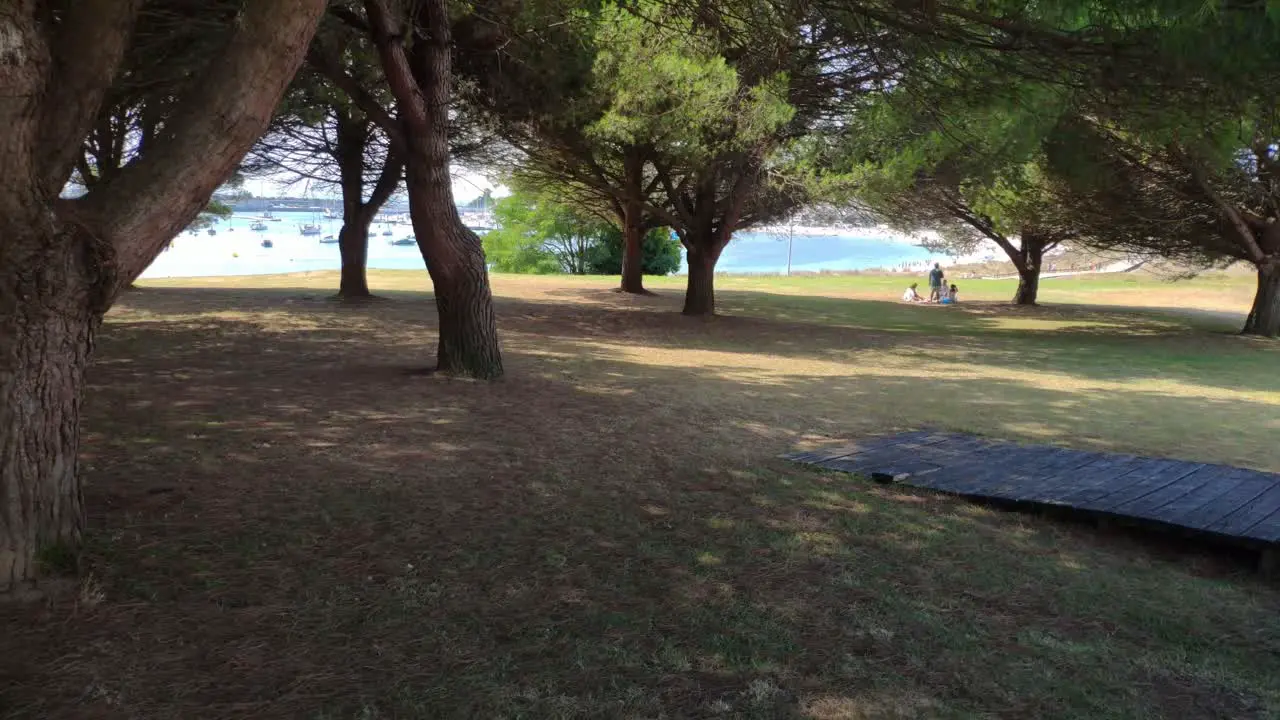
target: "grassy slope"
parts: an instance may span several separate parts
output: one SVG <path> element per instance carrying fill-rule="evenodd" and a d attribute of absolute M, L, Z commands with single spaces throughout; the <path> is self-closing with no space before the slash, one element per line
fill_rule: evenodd
<path fill-rule="evenodd" d="M 493 385 L 403 376 L 397 369 L 427 363 L 434 319 L 420 273 L 374 273 L 390 302 L 347 308 L 323 300 L 334 275 L 157 282 L 128 297 L 107 323 L 88 401 L 86 456 L 93 521 L 80 593 L 42 609 L 1 609 L 0 670 L 11 682 L 0 703 L 18 717 L 859 717 L 1250 718 L 1280 714 L 1280 594 L 1220 558 L 795 467 L 774 457 L 789 448 L 926 423 L 1008 437 L 1229 462 L 1279 471 L 1280 347 L 1221 333 L 1230 323 L 1214 316 L 1060 307 L 1024 311 L 971 300 L 1007 295 L 1011 285 L 968 282 L 962 308 L 919 307 L 881 301 L 900 292 L 901 278 L 723 279 L 720 320 L 682 319 L 674 279 L 657 282 L 660 298 L 618 297 L 603 280 L 496 277 L 509 377 Z M 1172 307 L 1192 297 L 1213 310 L 1236 311 L 1247 284 L 1211 278 L 1183 287 L 1100 279 L 1047 285 L 1045 299 Z"/>

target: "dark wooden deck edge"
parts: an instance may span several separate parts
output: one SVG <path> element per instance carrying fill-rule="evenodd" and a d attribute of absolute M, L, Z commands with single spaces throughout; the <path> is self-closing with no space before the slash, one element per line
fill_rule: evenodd
<path fill-rule="evenodd" d="M 779 458 L 810 466 L 859 476 L 882 484 L 890 482 L 1013 511 L 1046 514 L 1077 520 L 1092 520 L 1103 526 L 1113 525 L 1176 534 L 1182 537 L 1223 547 L 1235 547 L 1259 552 L 1258 570 L 1269 577 L 1280 576 L 1280 539 L 1272 540 L 1164 521 L 1157 519 L 1082 507 L 1076 505 L 1019 498 L 1007 498 L 983 493 L 981 488 L 958 490 L 912 482 L 912 474 L 898 478 L 874 477 L 874 461 L 863 470 L 850 470 L 829 465 L 837 461 L 848 461 L 860 453 L 886 448 L 936 433 L 959 436 L 965 433 L 926 430 L 900 434 L 912 436 L 908 439 L 892 442 L 896 435 L 869 436 L 850 445 L 785 453 Z M 997 445 L 1027 448 L 1043 447 L 1047 450 L 1063 449 L 1055 446 L 1020 443 L 974 435 L 975 440 Z M 1163 459 L 1145 456 L 1123 456 L 1156 463 Z M 1260 520 L 1247 530 L 1262 524 Z"/>

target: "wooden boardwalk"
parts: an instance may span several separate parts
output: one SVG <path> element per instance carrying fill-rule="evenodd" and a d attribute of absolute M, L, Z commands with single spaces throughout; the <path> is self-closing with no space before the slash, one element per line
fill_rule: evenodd
<path fill-rule="evenodd" d="M 954 433 L 921 431 L 874 438 L 843 448 L 786 455 L 789 460 L 969 497 L 1070 508 L 1105 517 L 1130 518 L 1208 534 L 1270 550 L 1280 541 L 1280 475 L 1227 466 L 1019 444 Z"/>

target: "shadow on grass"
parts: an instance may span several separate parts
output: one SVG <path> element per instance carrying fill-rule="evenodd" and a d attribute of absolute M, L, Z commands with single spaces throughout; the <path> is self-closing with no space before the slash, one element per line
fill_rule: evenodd
<path fill-rule="evenodd" d="M 688 322 L 672 338 L 661 333 L 679 320 L 670 314 L 679 307 L 676 295 L 642 301 L 592 289 L 565 289 L 547 294 L 570 302 L 525 316 L 526 303 L 505 303 L 529 332 L 538 333 L 537 320 L 556 322 L 557 316 L 600 310 L 628 310 L 623 314 L 599 312 L 595 329 L 618 337 L 656 342 L 668 341 L 678 346 L 732 352 L 765 352 L 786 357 L 843 357 L 854 350 L 884 348 L 901 352 L 938 353 L 938 360 L 1048 372 L 1103 381 L 1154 379 L 1248 391 L 1280 392 L 1280 376 L 1268 369 L 1280 360 L 1280 343 L 1236 336 L 1236 325 L 1222 322 L 1215 313 L 1208 317 L 1156 308 L 1148 311 L 1087 306 L 1052 306 L 1025 308 L 990 302 L 963 303 L 954 307 L 911 305 L 896 302 L 785 295 L 745 291 L 724 291 L 719 294 L 719 308 L 726 314 L 702 332 L 688 332 Z"/>
<path fill-rule="evenodd" d="M 796 443 L 913 424 L 916 399 L 971 409 L 991 432 L 1070 436 L 1100 413 L 1188 417 L 1188 432 L 1220 415 L 1239 417 L 1240 405 L 1137 393 L 1060 392 L 1013 381 L 826 376 L 779 368 L 680 365 L 679 349 L 733 345 L 721 332 L 734 321 L 705 324 L 712 339 L 703 345 L 683 318 L 659 327 L 618 325 L 604 312 L 537 303 L 502 303 L 510 376 L 496 384 L 408 376 L 434 342 L 430 302 L 417 299 L 352 310 L 285 295 L 146 292 L 130 299 L 102 336 L 87 398 L 88 578 L 76 599 L 28 610 L 3 609 L 1 707 L 19 717 L 1263 717 L 1279 708 L 1280 624 L 1274 591 L 1200 556 L 1159 557 L 1072 527 L 811 471 L 773 457 Z M 593 341 L 651 348 L 653 357 Z"/>

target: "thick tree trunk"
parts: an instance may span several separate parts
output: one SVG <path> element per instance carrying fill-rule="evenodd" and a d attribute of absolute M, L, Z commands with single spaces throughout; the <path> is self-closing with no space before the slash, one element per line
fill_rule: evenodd
<path fill-rule="evenodd" d="M 1245 334 L 1258 335 L 1266 337 L 1280 337 L 1280 260 L 1270 259 L 1265 263 L 1257 266 L 1257 286 L 1253 306 L 1242 331 Z"/>
<path fill-rule="evenodd" d="M 341 271 L 339 296 L 344 299 L 359 299 L 372 297 L 367 282 L 367 262 L 369 235 L 369 221 L 359 212 L 356 217 L 348 218 L 344 217 L 344 223 L 339 234 L 339 247 L 341 259 Z"/>
<path fill-rule="evenodd" d="M 625 213 L 623 232 L 624 245 L 622 263 L 621 290 L 627 293 L 642 294 L 646 292 L 643 285 L 643 254 L 644 230 L 640 223 L 640 207 L 629 207 Z"/>
<path fill-rule="evenodd" d="M 365 148 L 369 134 L 369 122 L 345 113 L 338 113 L 337 141 L 334 145 L 334 153 L 338 161 L 338 172 L 342 189 L 342 228 L 338 233 L 338 251 L 342 259 L 342 277 L 338 284 L 338 296 L 345 300 L 355 300 L 369 297 L 369 283 L 364 275 L 369 257 L 369 225 L 372 215 L 365 217 Z"/>
<path fill-rule="evenodd" d="M 175 97 L 162 140 L 142 147 L 140 156 L 107 181 L 100 178 L 87 195 L 74 200 L 59 198 L 100 102 L 117 70 L 139 3 L 134 0 L 90 0 L 61 4 L 54 23 L 46 3 L 8 3 L 0 14 L 0 204 L 0 595 L 28 588 L 36 577 L 35 559 L 40 548 L 76 545 L 84 516 L 76 464 L 80 399 L 94 331 L 117 292 L 136 278 L 182 228 L 188 225 L 262 132 L 307 47 L 325 7 L 323 0 L 257 0 L 247 5 L 222 53 L 186 92 Z"/>
<path fill-rule="evenodd" d="M 418 244 L 433 284 L 440 324 L 437 370 L 451 374 L 486 379 L 499 377 L 503 370 L 491 292 L 483 252 L 479 238 L 462 224 L 452 200 L 446 167 L 442 174 L 442 179 L 423 178 L 415 158 L 409 161 L 408 190 L 412 220 Z"/>
<path fill-rule="evenodd" d="M 368 122 L 340 111 L 337 115 L 335 153 L 339 170 L 343 204 L 343 225 L 339 234 L 339 246 L 341 261 L 341 273 L 339 297 L 346 299 L 369 298 L 366 274 L 368 243 L 368 226 L 372 216 L 366 218 L 363 209 L 365 156 L 368 134 Z"/>
<path fill-rule="evenodd" d="M 1020 258 L 1015 263 L 1019 276 L 1019 284 L 1012 302 L 1017 305 L 1036 305 L 1038 300 L 1038 293 L 1044 248 L 1043 242 L 1024 234 L 1021 241 L 1023 245 Z"/>
<path fill-rule="evenodd" d="M 484 254 L 479 238 L 462 224 L 453 198 L 448 141 L 449 115 L 452 87 L 450 26 L 446 0 L 423 0 L 417 7 L 419 24 L 428 31 L 425 39 L 412 44 L 412 58 L 407 55 L 385 0 L 365 0 L 388 86 L 396 98 L 406 146 L 406 182 L 415 234 L 434 287 L 440 323 L 437 371 L 482 379 L 498 378 L 503 370 L 492 297 Z"/>
<path fill-rule="evenodd" d="M 645 292 L 643 285 L 643 271 L 644 215 L 641 203 L 644 182 L 643 173 L 644 162 L 643 157 L 635 147 L 629 147 L 624 154 L 623 160 L 626 197 L 622 204 L 623 251 L 622 258 L 621 291 L 628 293 L 641 294 Z"/>
<path fill-rule="evenodd" d="M 21 213 L 31 222 L 0 216 L 0 328 L 0 457 L 0 594 L 19 594 L 33 587 L 37 577 L 36 557 L 40 550 L 56 546 L 73 548 L 78 544 L 83 516 L 80 480 L 76 470 L 80 400 L 93 332 L 101 317 L 102 299 L 111 280 L 100 275 L 94 253 L 79 245 L 95 241 L 68 231 L 60 233 L 47 216 L 43 220 L 36 214 Z"/>
<path fill-rule="evenodd" d="M 710 316 L 715 314 L 715 296 L 714 289 L 715 269 L 720 253 L 720 249 L 705 249 L 691 243 L 687 253 L 688 275 L 687 286 L 683 314 L 693 316 Z"/>
<path fill-rule="evenodd" d="M 1013 305 L 1036 305 L 1038 300 L 1039 279 L 1039 267 L 1019 269 L 1019 283 L 1013 299 Z"/>

